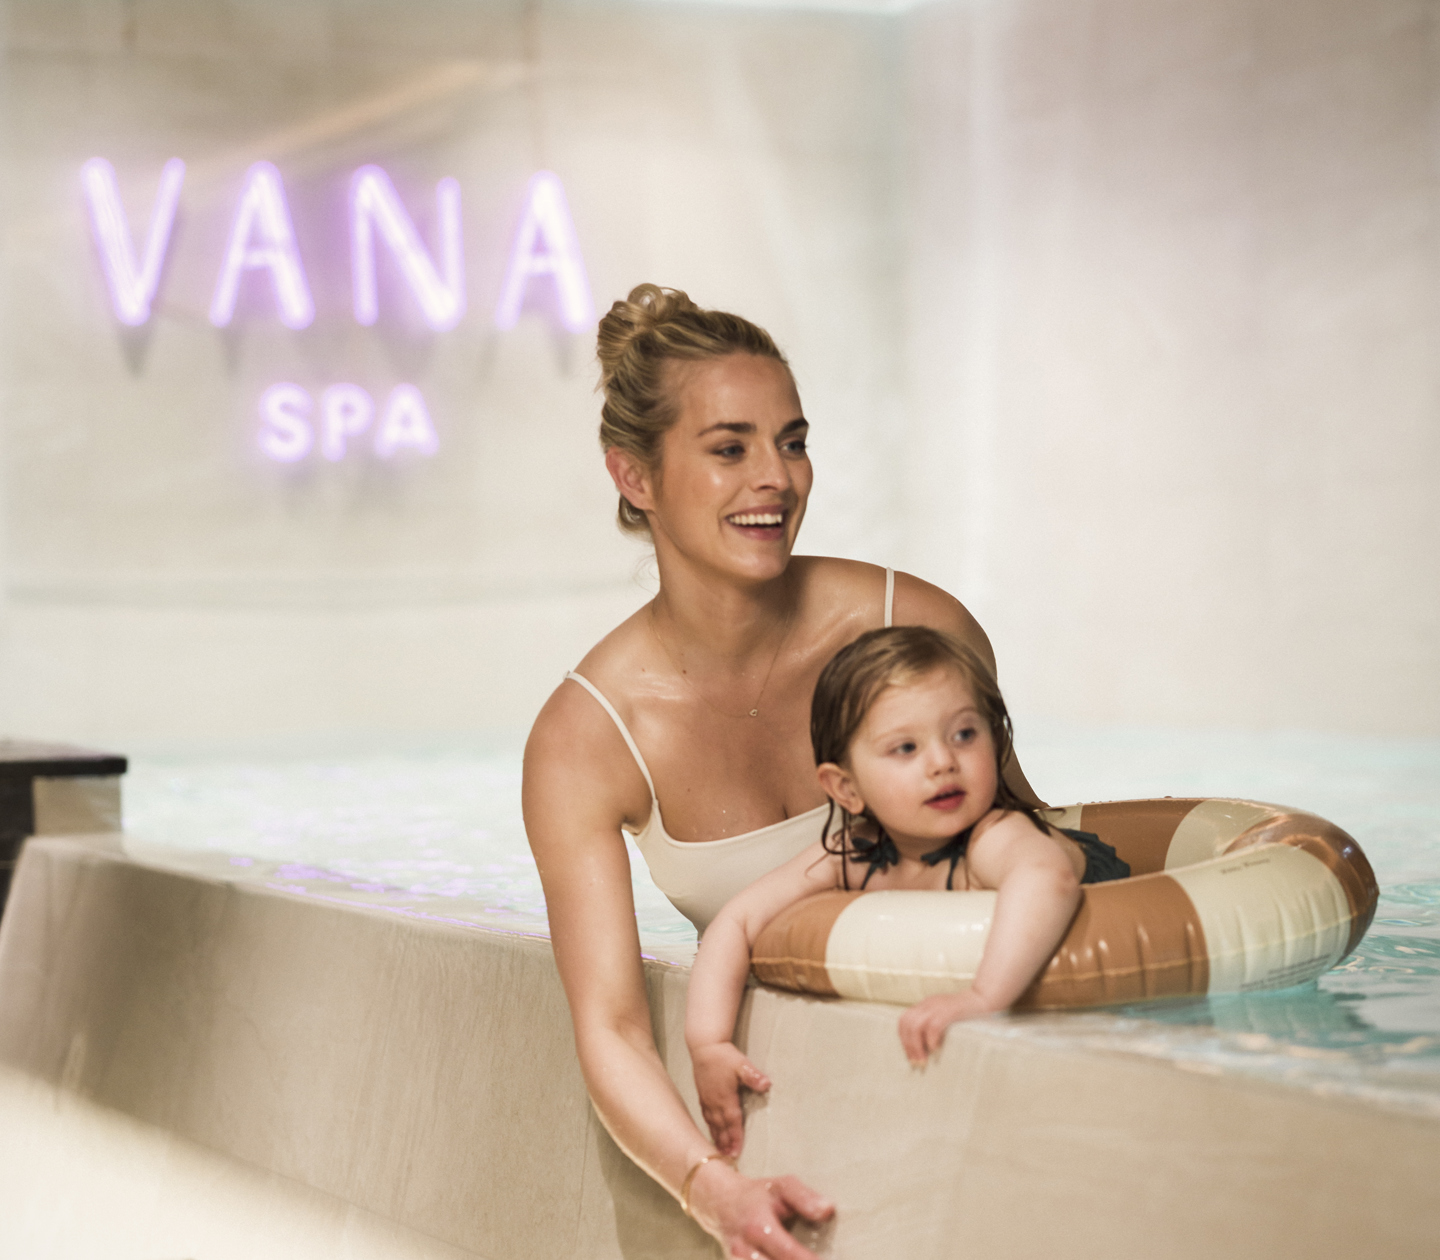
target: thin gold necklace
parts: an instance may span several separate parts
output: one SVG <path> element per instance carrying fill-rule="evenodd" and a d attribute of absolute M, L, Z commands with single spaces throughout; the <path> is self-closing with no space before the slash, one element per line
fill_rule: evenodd
<path fill-rule="evenodd" d="M 744 714 L 735 714 L 719 708 L 690 680 L 687 673 L 679 666 L 660 633 L 655 619 L 654 602 L 650 606 L 650 629 L 674 669 L 695 695 L 714 711 L 729 718 L 738 719 L 747 716 L 753 718 L 759 717 L 759 706 L 779 656 L 788 639 L 794 617 L 794 609 L 787 615 L 784 631 L 773 655 L 760 689 L 755 698 L 753 707 Z"/>

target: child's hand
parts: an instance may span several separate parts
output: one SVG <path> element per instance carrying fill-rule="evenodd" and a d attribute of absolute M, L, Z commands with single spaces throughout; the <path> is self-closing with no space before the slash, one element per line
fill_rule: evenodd
<path fill-rule="evenodd" d="M 762 1093 L 769 1091 L 771 1081 L 729 1041 L 690 1050 L 696 1084 L 703 1115 L 718 1150 L 727 1157 L 739 1156 L 743 1142 L 743 1115 L 740 1103 L 740 1086 Z"/>
<path fill-rule="evenodd" d="M 934 995 L 908 1008 L 899 1019 L 899 1034 L 907 1057 L 913 1065 L 921 1066 L 942 1044 L 947 1029 L 952 1023 L 992 1012 L 995 1008 L 969 990 L 951 994 Z"/>

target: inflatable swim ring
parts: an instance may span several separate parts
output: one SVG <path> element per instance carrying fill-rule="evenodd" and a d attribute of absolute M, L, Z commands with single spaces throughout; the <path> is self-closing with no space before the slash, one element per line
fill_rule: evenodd
<path fill-rule="evenodd" d="M 1310 814 L 1243 800 L 1166 798 L 1079 805 L 1041 811 L 1049 822 L 1096 833 L 1128 862 L 1134 874 L 1126 880 L 1083 886 L 1080 908 L 1049 963 L 1015 1006 L 1019 1009 L 1087 1007 L 1162 998 L 1278 989 L 1313 980 L 1352 951 L 1373 919 L 1379 892 L 1370 865 L 1355 841 L 1332 823 Z M 821 892 L 787 908 L 761 932 L 752 953 L 752 972 L 763 983 L 809 994 L 905 1004 L 971 984 L 989 931 L 996 893 L 947 891 Z"/>

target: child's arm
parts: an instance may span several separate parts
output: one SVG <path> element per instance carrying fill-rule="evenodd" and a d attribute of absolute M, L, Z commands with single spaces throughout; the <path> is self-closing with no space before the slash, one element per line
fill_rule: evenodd
<path fill-rule="evenodd" d="M 1040 832 L 1024 815 L 1012 813 L 994 823 L 973 840 L 966 858 L 971 872 L 981 885 L 998 890 L 992 925 L 974 981 L 969 990 L 928 998 L 907 1010 L 900 1020 L 900 1036 L 910 1062 L 922 1065 L 939 1046 L 950 1023 L 1007 1008 L 1024 992 L 1055 949 L 1070 924 L 1080 900 L 1079 881 L 1068 853 L 1053 839 Z"/>
<path fill-rule="evenodd" d="M 734 1029 L 749 970 L 751 949 L 760 932 L 781 910 L 806 896 L 836 886 L 836 859 L 817 842 L 731 899 L 707 927 L 692 969 L 687 998 L 685 1032 L 703 1116 L 722 1155 L 738 1156 L 743 1142 L 743 1119 L 738 1091 L 741 1085 L 765 1093 L 771 1083 L 733 1044 Z"/>

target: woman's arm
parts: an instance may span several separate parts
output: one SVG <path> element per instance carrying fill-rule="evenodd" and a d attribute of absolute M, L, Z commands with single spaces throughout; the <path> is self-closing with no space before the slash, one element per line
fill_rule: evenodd
<path fill-rule="evenodd" d="M 527 745 L 523 791 L 525 823 L 545 891 L 555 958 L 571 1009 L 578 1055 L 588 1091 L 601 1121 L 627 1155 L 677 1197 L 688 1171 L 715 1149 L 696 1127 L 668 1076 L 653 1039 L 632 896 L 628 858 L 619 826 L 641 822 L 650 796 L 621 739 L 602 710 L 577 686 L 564 684 L 540 713 Z M 693 1178 L 689 1198 L 692 1215 L 728 1248 L 740 1243 L 770 1260 L 813 1260 L 812 1253 L 795 1242 L 780 1224 L 797 1214 L 819 1221 L 834 1208 L 791 1176 L 762 1182 L 742 1177 L 717 1159 L 710 1162 Z"/>
<path fill-rule="evenodd" d="M 942 589 L 911 575 L 897 572 L 894 603 L 894 624 L 899 625 L 914 624 L 925 625 L 952 634 L 978 654 L 995 675 L 996 661 L 992 646 L 982 627 L 961 603 Z M 1026 779 L 1013 749 L 1003 769 L 1004 780 L 1020 800 L 1037 807 L 1044 807 L 1044 803 Z"/>
<path fill-rule="evenodd" d="M 685 1031 L 703 1116 L 722 1155 L 737 1157 L 743 1146 L 743 1117 L 739 1092 L 742 1085 L 757 1092 L 767 1092 L 771 1083 L 733 1043 L 734 1030 L 749 971 L 752 947 L 760 932 L 783 909 L 806 896 L 835 886 L 833 859 L 818 842 L 732 897 L 706 929 L 692 970 L 687 997 Z"/>
<path fill-rule="evenodd" d="M 1054 951 L 1073 918 L 1080 899 L 1080 885 L 1069 855 L 1050 837 L 1042 833 L 1023 815 L 1011 813 L 972 839 L 966 859 L 971 873 L 982 886 L 995 888 L 998 894 L 991 927 L 973 984 L 968 990 L 929 998 L 908 1009 L 900 1020 L 900 1036 L 909 1060 L 922 1064 L 941 1043 L 948 1025 L 959 1020 L 1006 1009 L 1019 998 Z"/>

